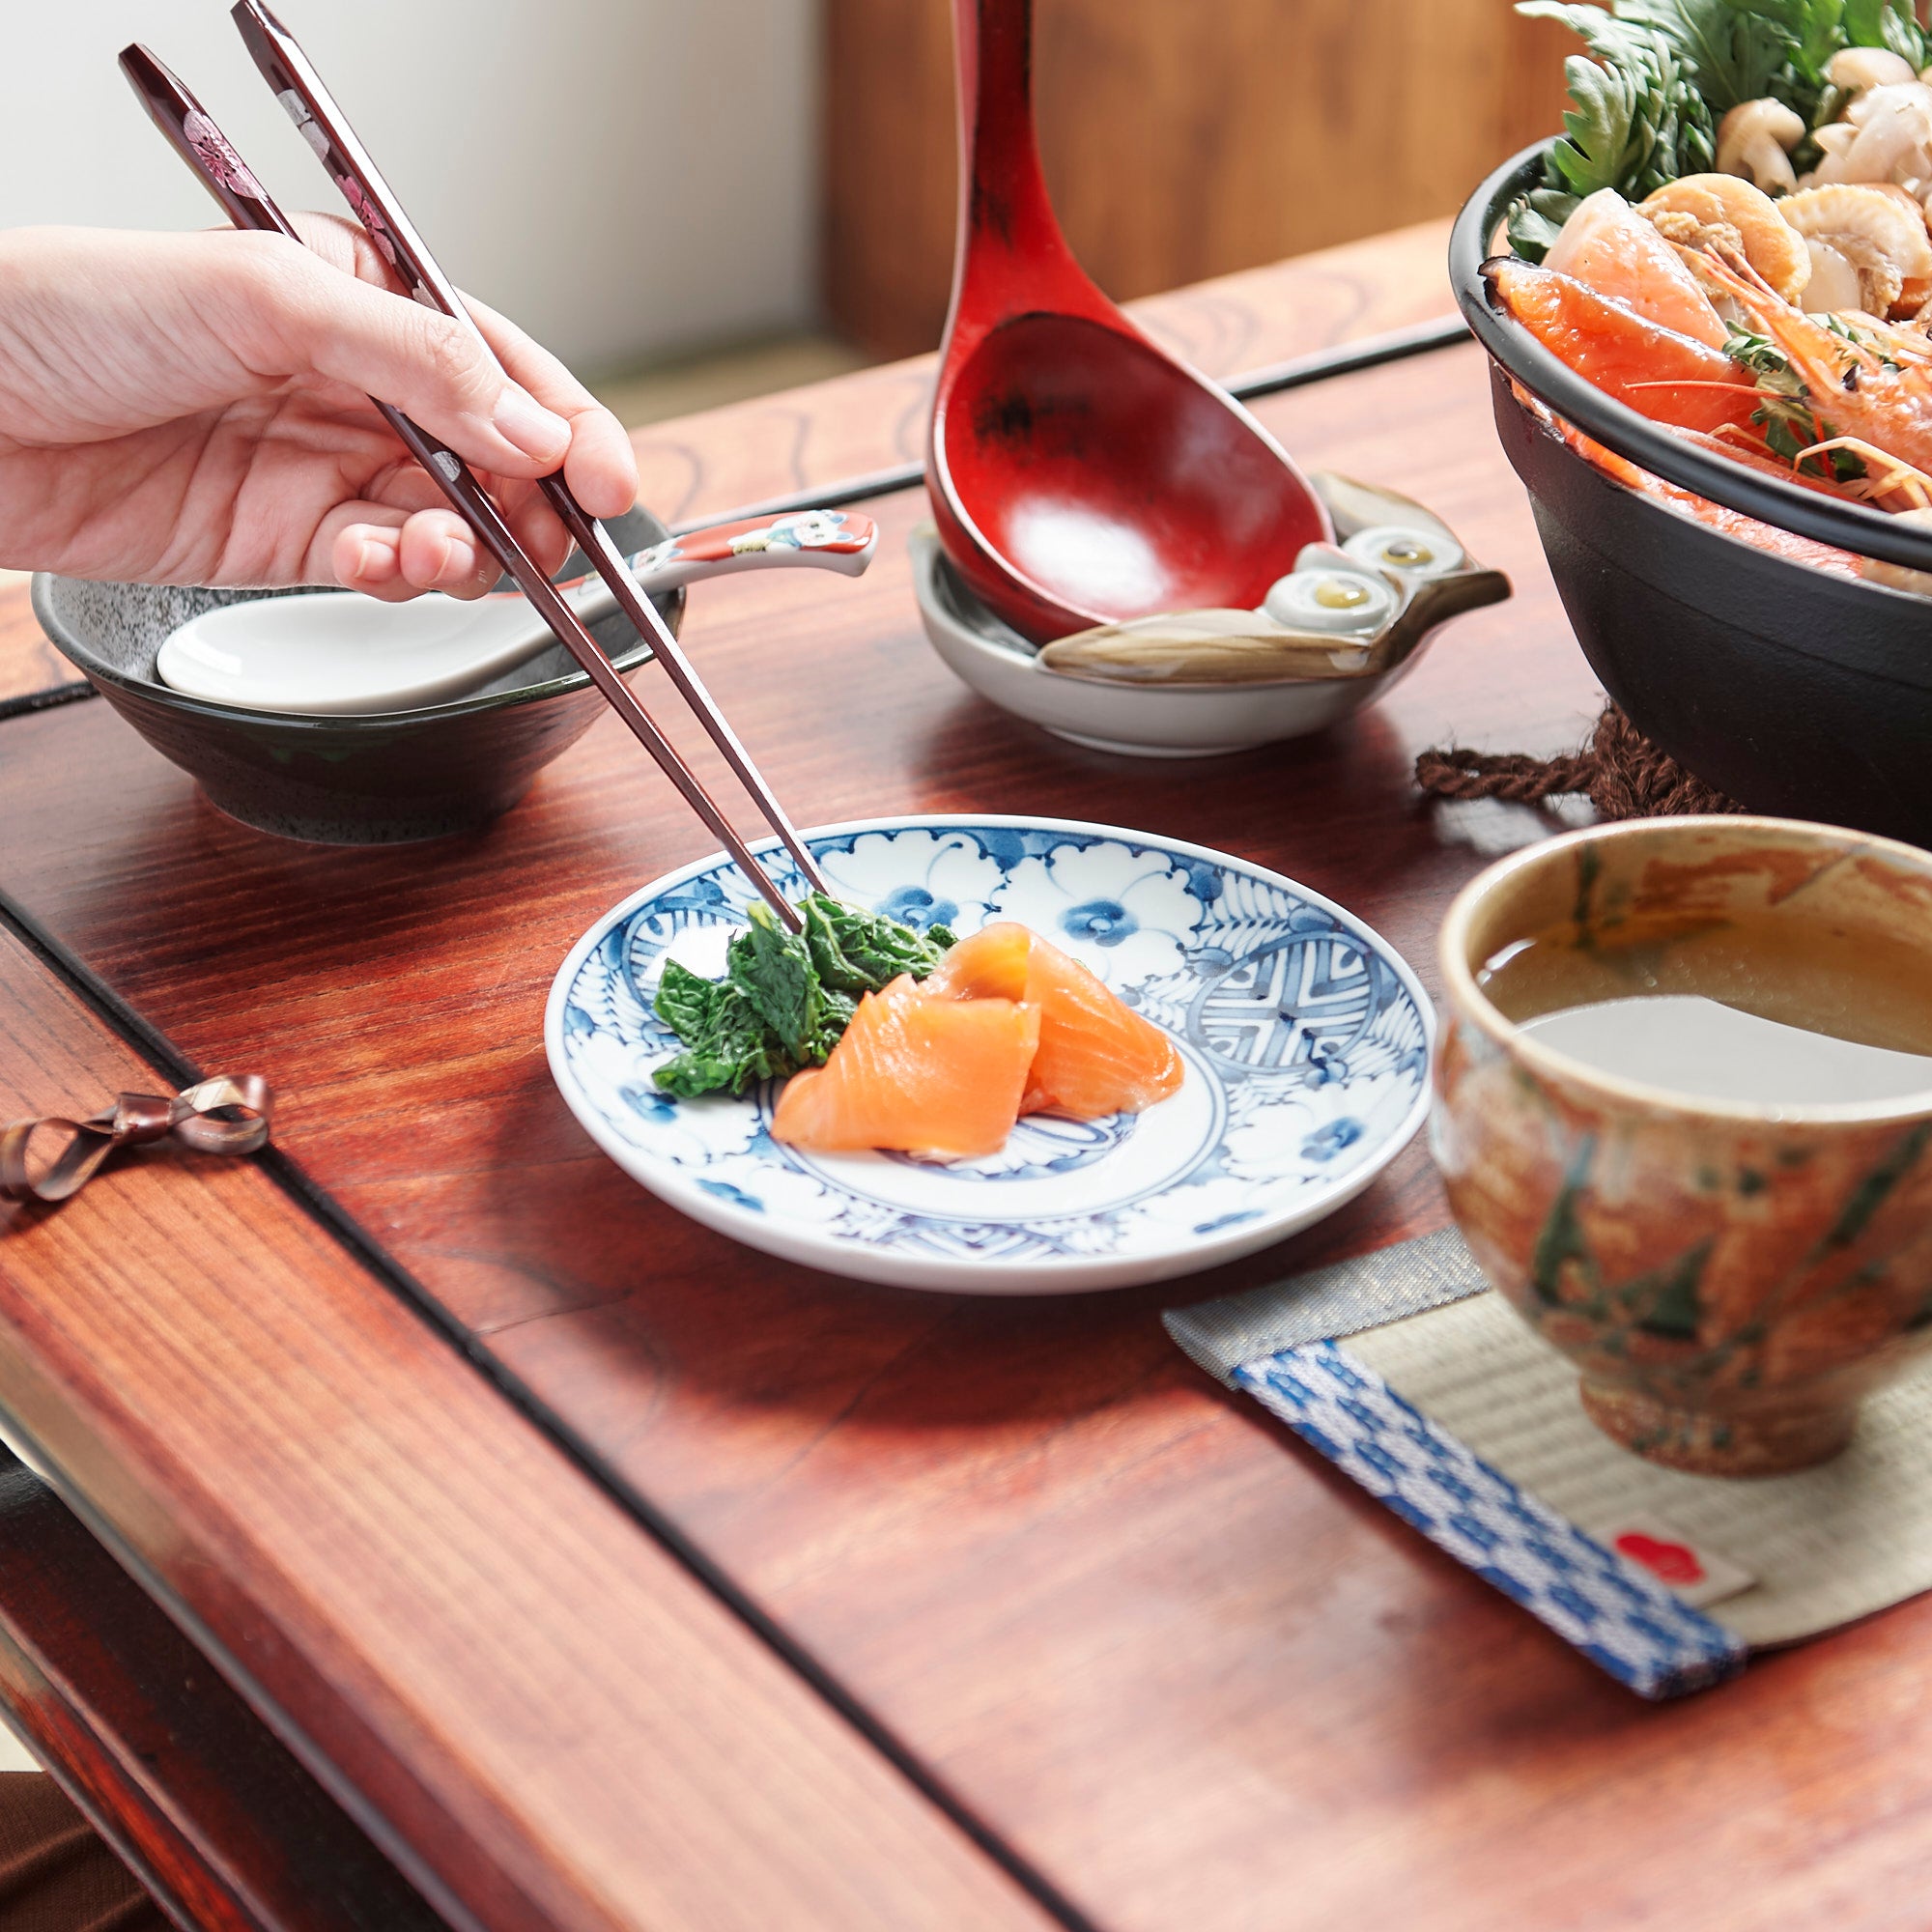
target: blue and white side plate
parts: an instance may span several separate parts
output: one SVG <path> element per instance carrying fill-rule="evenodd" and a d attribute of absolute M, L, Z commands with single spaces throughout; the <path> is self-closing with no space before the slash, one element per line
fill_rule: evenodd
<path fill-rule="evenodd" d="M 568 1106 L 599 1145 L 638 1181 L 695 1219 L 759 1249 L 833 1272 L 905 1287 L 989 1293 L 1041 1293 L 1121 1287 L 1197 1271 L 1265 1246 L 1310 1225 L 1358 1194 L 1411 1138 L 1426 1113 L 1434 1012 L 1411 969 L 1380 937 L 1335 904 L 1281 876 L 1218 852 L 1121 829 L 1049 819 L 982 815 L 871 820 L 810 833 L 806 838 L 836 895 L 920 926 L 940 922 L 964 934 L 1001 918 L 1023 922 L 1078 958 L 1177 1041 L 1187 1072 L 1179 1092 L 1143 1114 L 1084 1122 L 1042 1117 L 1022 1121 L 1000 1154 L 946 1164 L 883 1153 L 818 1155 L 777 1144 L 768 1133 L 777 1089 L 681 1102 L 660 1094 L 650 1075 L 679 1049 L 650 1007 L 667 958 L 714 976 L 753 894 L 722 854 L 657 880 L 605 915 L 571 951 L 554 983 L 545 1020 L 550 1065 Z M 776 846 L 759 854 L 788 895 L 803 888 Z"/>

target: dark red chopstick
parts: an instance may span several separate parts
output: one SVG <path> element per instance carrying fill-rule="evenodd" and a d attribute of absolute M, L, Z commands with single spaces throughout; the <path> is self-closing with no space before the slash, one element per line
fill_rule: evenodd
<path fill-rule="evenodd" d="M 316 152 L 354 213 L 418 299 L 466 326 L 489 354 L 483 335 L 294 37 L 259 0 L 237 0 L 230 13 L 258 70 Z M 638 589 L 614 542 L 598 522 L 582 510 L 559 472 L 544 479 L 539 487 L 640 635 L 648 639 L 668 676 L 794 859 L 809 886 L 824 892 L 824 881 L 794 826 L 657 611 Z"/>
<path fill-rule="evenodd" d="M 800 915 L 643 709 L 580 619 L 517 540 L 493 499 L 459 457 L 393 407 L 372 398 L 393 430 L 562 642 L 780 918 L 795 931 L 803 925 Z M 299 242 L 300 238 L 221 131 L 182 82 L 145 46 L 134 43 L 122 51 L 119 64 L 153 120 L 238 227 L 274 232 Z M 657 625 L 651 636 L 668 635 L 647 599 L 640 597 L 618 560 L 624 583 Z M 599 526 L 591 526 L 614 556 L 617 553 Z M 819 884 L 815 867 L 806 867 L 808 882 Z"/>

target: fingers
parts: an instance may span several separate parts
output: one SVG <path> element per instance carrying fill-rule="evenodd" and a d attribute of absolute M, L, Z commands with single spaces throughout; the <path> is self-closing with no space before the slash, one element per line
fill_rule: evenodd
<path fill-rule="evenodd" d="M 477 467 L 511 476 L 539 476 L 564 465 L 573 443 L 573 424 L 509 377 L 467 326 L 338 270 L 284 237 L 255 235 L 232 239 L 252 245 L 236 251 L 218 325 L 226 327 L 234 351 L 262 375 L 284 378 L 317 376 L 353 386 L 401 410 Z"/>
<path fill-rule="evenodd" d="M 318 575 L 384 601 L 401 601 L 430 590 L 468 601 L 494 589 L 501 574 L 496 560 L 462 518 L 445 507 L 419 507 L 421 473 L 403 469 L 379 492 L 384 500 L 344 505 L 321 539 L 327 565 Z M 570 549 L 569 537 L 553 512 L 529 485 L 499 485 L 493 491 L 520 545 L 546 576 L 559 569 Z"/>
<path fill-rule="evenodd" d="M 497 573 L 463 522 L 446 510 L 427 510 L 391 523 L 356 523 L 343 527 L 334 537 L 331 552 L 332 575 L 342 585 L 386 601 L 400 601 L 430 590 L 464 599 L 477 598 L 490 588 Z"/>
<path fill-rule="evenodd" d="M 466 298 L 470 313 L 503 365 L 532 396 L 570 424 L 571 439 L 564 466 L 566 479 L 579 503 L 593 517 L 608 518 L 624 514 L 637 502 L 639 476 L 635 452 L 628 434 L 614 414 L 597 403 L 561 361 L 487 305 Z"/>

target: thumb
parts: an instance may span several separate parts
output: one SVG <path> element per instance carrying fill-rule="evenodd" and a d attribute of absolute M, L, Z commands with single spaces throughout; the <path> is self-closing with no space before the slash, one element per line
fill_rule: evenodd
<path fill-rule="evenodd" d="M 254 251 L 242 264 L 234 347 L 260 374 L 280 379 L 312 374 L 356 388 L 402 411 L 473 465 L 507 476 L 532 477 L 559 469 L 571 444 L 571 425 L 509 378 L 471 328 L 430 308 L 344 273 L 285 238 L 261 237 L 277 246 Z"/>

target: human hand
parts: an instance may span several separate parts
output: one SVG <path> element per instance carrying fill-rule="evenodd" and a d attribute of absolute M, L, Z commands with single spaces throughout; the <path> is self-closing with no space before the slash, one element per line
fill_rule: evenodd
<path fill-rule="evenodd" d="M 296 216 L 308 247 L 275 235 L 227 231 L 161 235 L 46 227 L 0 233 L 0 564 L 87 578 L 201 585 L 342 584 L 391 601 L 432 589 L 473 598 L 496 582 L 498 568 L 367 399 L 379 395 L 447 444 L 479 473 L 526 550 L 546 571 L 561 566 L 570 541 L 534 482 L 560 466 L 574 496 L 591 516 L 618 516 L 635 502 L 638 470 L 627 435 L 554 357 L 482 304 L 469 304 L 502 369 L 455 322 L 398 294 L 389 269 L 358 227 L 327 215 Z"/>

